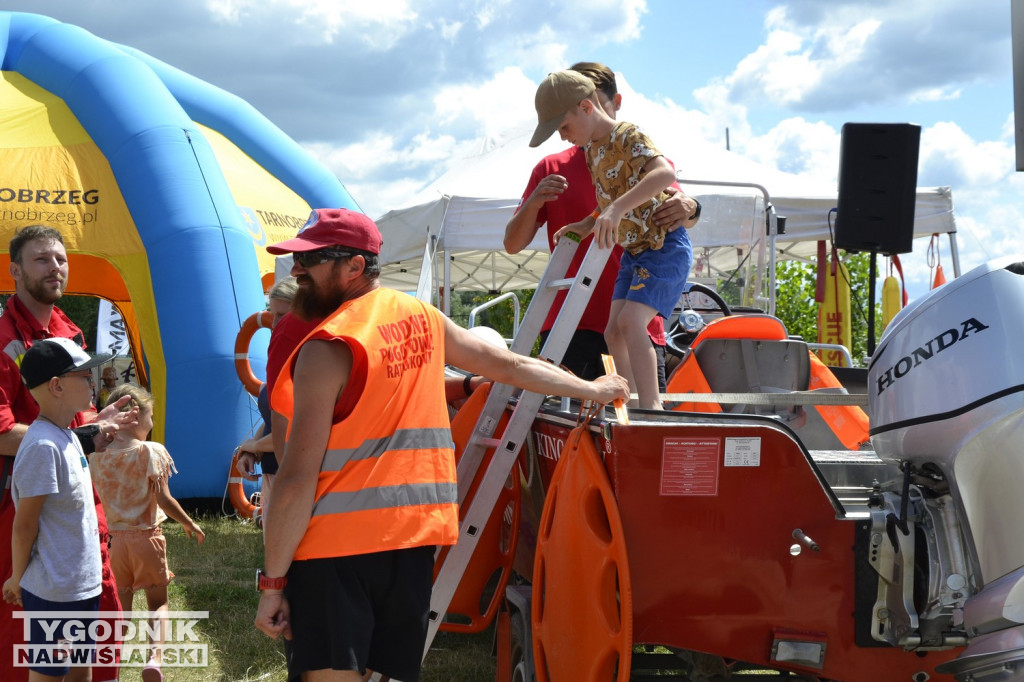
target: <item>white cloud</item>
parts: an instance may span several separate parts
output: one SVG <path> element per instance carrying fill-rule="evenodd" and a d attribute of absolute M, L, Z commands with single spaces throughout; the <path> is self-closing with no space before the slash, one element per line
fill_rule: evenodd
<path fill-rule="evenodd" d="M 528 33 L 498 36 L 488 48 L 488 54 L 494 63 L 514 64 L 525 71 L 538 71 L 542 73 L 564 68 L 569 61 L 566 55 L 569 48 L 564 36 L 550 26 L 543 23 Z"/>
<path fill-rule="evenodd" d="M 763 44 L 738 63 L 733 73 L 723 79 L 733 99 L 745 102 L 767 101 L 779 107 L 821 111 L 849 109 L 860 103 L 939 101 L 960 97 L 963 85 L 1005 74 L 1004 52 L 1008 41 L 1008 6 L 995 0 L 979 0 L 968 5 L 955 0 L 903 0 L 899 2 L 811 2 L 807 0 L 792 0 L 767 12 L 765 23 L 766 37 Z M 950 49 L 957 44 L 965 49 Z"/>
<path fill-rule="evenodd" d="M 913 93 L 908 97 L 908 101 L 912 104 L 922 102 L 935 102 L 958 99 L 963 94 L 963 88 L 947 86 L 942 87 L 928 88 L 922 89 Z"/>
<path fill-rule="evenodd" d="M 492 137 L 510 129 L 517 129 L 534 120 L 533 98 L 537 86 L 520 68 L 508 67 L 497 73 L 487 81 L 480 83 L 464 83 L 443 87 L 433 99 L 432 126 L 450 126 L 461 120 L 470 124 L 476 135 Z"/>
<path fill-rule="evenodd" d="M 452 22 L 442 21 L 440 23 L 440 28 L 441 36 L 447 41 L 452 42 L 457 38 L 463 27 L 464 23 L 460 21 Z"/>
<path fill-rule="evenodd" d="M 378 49 L 386 49 L 411 27 L 418 15 L 411 7 L 408 0 L 379 0 L 369 3 L 358 0 L 207 0 L 206 7 L 211 14 L 227 23 L 237 23 L 245 19 L 257 21 L 268 18 L 282 22 L 283 26 L 293 25 L 318 34 L 322 42 L 330 43 L 343 31 L 350 37 L 361 37 L 363 42 Z"/>
<path fill-rule="evenodd" d="M 928 178 L 940 178 L 944 175 L 950 179 L 942 183 L 972 188 L 990 187 L 1005 179 L 1013 169 L 1013 146 L 1001 141 L 986 141 L 978 142 L 970 138 L 955 122 L 941 122 L 922 131 L 919 175 Z"/>
<path fill-rule="evenodd" d="M 1012 143 L 1014 143 L 1015 137 L 1015 115 L 1011 112 L 1004 123 L 1001 129 L 1001 139 L 1008 140 Z"/>
<path fill-rule="evenodd" d="M 880 21 L 865 18 L 844 31 L 837 33 L 827 29 L 804 29 L 793 26 L 787 21 L 784 7 L 771 11 L 765 21 L 769 31 L 765 44 L 740 61 L 732 75 L 725 79 L 730 89 L 748 96 L 762 95 L 778 105 L 787 106 L 799 103 L 837 72 L 847 68 L 861 58 L 866 44 L 880 27 Z"/>
<path fill-rule="evenodd" d="M 799 116 L 783 120 L 763 135 L 741 141 L 737 148 L 739 152 L 762 163 L 772 165 L 784 171 L 803 175 L 834 185 L 837 179 L 839 163 L 840 133 L 824 122 L 809 122 Z"/>

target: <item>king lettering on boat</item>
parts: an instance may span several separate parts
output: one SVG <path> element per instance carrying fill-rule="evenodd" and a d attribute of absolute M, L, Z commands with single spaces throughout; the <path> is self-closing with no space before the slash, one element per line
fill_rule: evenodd
<path fill-rule="evenodd" d="M 931 339 L 927 343 L 912 350 L 909 354 L 902 357 L 894 364 L 882 373 L 877 380 L 877 396 L 914 368 L 933 357 L 933 355 L 942 351 L 965 339 L 973 333 L 975 334 L 989 328 L 989 326 L 972 317 L 962 322 L 959 329 L 955 328 L 950 328 Z"/>

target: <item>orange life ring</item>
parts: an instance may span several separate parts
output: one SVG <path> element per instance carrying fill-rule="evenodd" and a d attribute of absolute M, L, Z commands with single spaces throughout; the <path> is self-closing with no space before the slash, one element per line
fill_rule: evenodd
<path fill-rule="evenodd" d="M 260 311 L 247 318 L 242 325 L 236 337 L 235 348 L 235 366 L 238 377 L 245 388 L 253 397 L 257 396 L 263 384 L 254 374 L 248 356 L 249 345 L 254 334 L 260 328 L 271 329 L 273 321 L 273 315 L 268 311 Z"/>
<path fill-rule="evenodd" d="M 246 497 L 243 485 L 243 480 L 236 467 L 241 452 L 237 449 L 231 459 L 229 472 L 227 489 L 229 498 L 234 508 L 240 517 L 247 519 L 251 519 L 258 513 L 259 507 L 255 505 Z"/>

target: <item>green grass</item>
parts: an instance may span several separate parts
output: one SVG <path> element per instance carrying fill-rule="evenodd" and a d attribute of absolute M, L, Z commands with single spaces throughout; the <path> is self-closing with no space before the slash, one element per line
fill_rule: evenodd
<path fill-rule="evenodd" d="M 439 632 L 425 660 L 420 678 L 421 682 L 493 682 L 496 674 L 496 663 L 492 651 L 494 639 L 494 625 L 477 635 L 468 635 Z"/>
<path fill-rule="evenodd" d="M 170 522 L 164 524 L 169 566 L 176 576 L 169 589 L 170 611 L 209 611 L 209 619 L 200 622 L 195 631 L 208 648 L 209 665 L 204 668 L 163 668 L 167 682 L 240 682 L 287 679 L 282 642 L 271 640 L 252 626 L 259 597 L 254 588 L 255 569 L 263 565 L 262 533 L 250 523 L 217 515 L 196 518 L 207 535 L 202 547 L 186 537 L 180 525 Z M 492 654 L 493 633 L 492 629 L 475 636 L 440 633 L 425 661 L 421 681 L 426 682 L 492 682 L 495 674 L 495 663 Z M 122 668 L 120 680 L 128 682 L 139 682 L 141 668 Z M 135 594 L 134 610 L 146 610 L 144 592 Z"/>

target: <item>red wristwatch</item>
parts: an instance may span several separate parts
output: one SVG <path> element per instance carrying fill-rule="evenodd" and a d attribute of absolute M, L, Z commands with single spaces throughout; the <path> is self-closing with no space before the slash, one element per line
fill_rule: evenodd
<path fill-rule="evenodd" d="M 274 578 L 267 577 L 262 569 L 257 569 L 256 576 L 256 587 L 259 592 L 268 589 L 283 589 L 287 583 L 287 577 L 285 576 Z"/>

